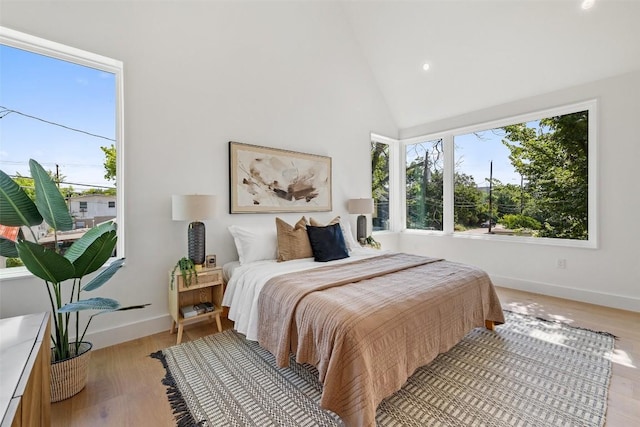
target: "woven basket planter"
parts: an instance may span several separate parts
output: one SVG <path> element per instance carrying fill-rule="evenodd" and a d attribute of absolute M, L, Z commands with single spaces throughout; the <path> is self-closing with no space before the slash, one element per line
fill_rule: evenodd
<path fill-rule="evenodd" d="M 51 391 L 51 402 L 57 402 L 71 397 L 80 392 L 86 386 L 88 378 L 89 366 L 92 344 L 88 342 L 80 342 L 79 355 L 74 355 L 67 359 L 56 362 L 52 362 L 50 371 Z M 71 345 L 71 352 L 75 354 L 75 346 Z"/>

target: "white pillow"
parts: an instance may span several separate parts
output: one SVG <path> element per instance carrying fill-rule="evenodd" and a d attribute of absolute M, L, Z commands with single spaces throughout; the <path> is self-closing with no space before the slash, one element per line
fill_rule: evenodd
<path fill-rule="evenodd" d="M 239 257 L 240 264 L 245 264 L 255 261 L 276 259 L 277 253 L 277 235 L 275 227 L 247 227 L 232 225 L 228 228 L 233 237 Z"/>
<path fill-rule="evenodd" d="M 356 248 L 361 248 L 360 244 L 356 240 L 351 230 L 350 223 L 346 220 L 340 219 L 340 223 L 343 234 L 347 248 L 351 251 Z"/>

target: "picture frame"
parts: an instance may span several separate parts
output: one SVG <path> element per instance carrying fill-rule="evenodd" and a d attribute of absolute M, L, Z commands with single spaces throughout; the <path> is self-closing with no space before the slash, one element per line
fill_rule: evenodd
<path fill-rule="evenodd" d="M 253 145 L 229 141 L 230 206 L 230 213 L 270 213 L 293 212 L 319 212 L 332 210 L 332 166 L 331 157 Z"/>
<path fill-rule="evenodd" d="M 208 268 L 215 268 L 217 264 L 216 263 L 216 255 L 214 254 L 210 254 L 212 255 L 207 255 L 205 259 L 205 267 Z"/>

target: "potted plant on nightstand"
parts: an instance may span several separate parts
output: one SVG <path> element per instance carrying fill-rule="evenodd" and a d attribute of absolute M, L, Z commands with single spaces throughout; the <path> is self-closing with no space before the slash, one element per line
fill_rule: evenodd
<path fill-rule="evenodd" d="M 373 236 L 369 236 L 365 238 L 365 245 L 376 249 L 381 249 L 381 244 L 374 239 Z"/>
<path fill-rule="evenodd" d="M 53 402 L 65 399 L 78 393 L 86 384 L 88 372 L 88 361 L 92 345 L 83 340 L 93 316 L 106 313 L 141 308 L 149 304 L 123 307 L 114 299 L 99 297 L 81 299 L 81 291 L 92 291 L 100 287 L 110 279 L 123 264 L 124 259 L 116 260 L 85 284 L 81 283 L 85 276 L 98 270 L 110 259 L 117 242 L 116 223 L 107 222 L 91 229 L 69 247 L 64 254 L 60 254 L 57 248 L 58 231 L 72 230 L 73 222 L 64 199 L 52 178 L 35 160 L 30 160 L 29 165 L 35 188 L 35 201 L 31 200 L 25 192 L 4 172 L 0 170 L 0 224 L 13 227 L 31 227 L 46 222 L 54 231 L 54 250 L 38 243 L 37 236 L 31 230 L 33 241 L 26 240 L 21 228 L 15 241 L 0 237 L 0 255 L 7 257 L 19 257 L 27 269 L 34 275 L 44 280 L 51 304 L 53 327 L 52 339 L 51 396 Z M 80 331 L 79 312 L 84 310 L 97 310 L 89 319 L 83 331 Z M 76 333 L 74 338 L 69 337 L 71 328 Z M 66 282 L 71 287 L 63 287 Z"/>
<path fill-rule="evenodd" d="M 179 270 L 185 287 L 189 287 L 194 280 L 197 285 L 198 279 L 195 263 L 191 259 L 184 257 L 179 259 L 174 267 L 171 272 L 171 289 L 173 289 L 175 278 L 176 270 Z"/>

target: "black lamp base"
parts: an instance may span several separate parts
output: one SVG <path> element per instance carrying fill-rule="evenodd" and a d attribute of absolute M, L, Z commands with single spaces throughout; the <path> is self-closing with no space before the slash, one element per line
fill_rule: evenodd
<path fill-rule="evenodd" d="M 197 265 L 203 265 L 205 262 L 205 227 L 204 223 L 196 221 L 189 224 L 188 231 L 188 257 Z"/>
<path fill-rule="evenodd" d="M 366 239 L 366 216 L 364 215 L 359 215 L 357 218 L 357 239 L 360 244 L 364 244 Z"/>

